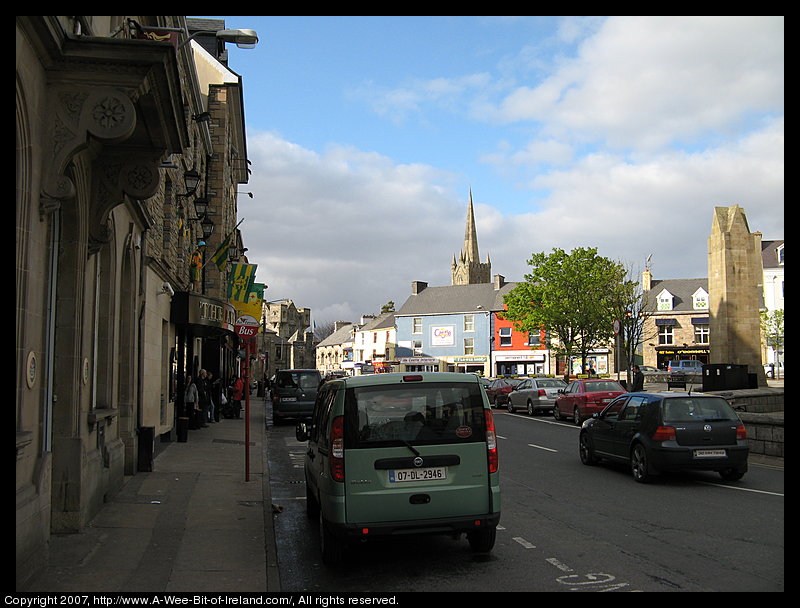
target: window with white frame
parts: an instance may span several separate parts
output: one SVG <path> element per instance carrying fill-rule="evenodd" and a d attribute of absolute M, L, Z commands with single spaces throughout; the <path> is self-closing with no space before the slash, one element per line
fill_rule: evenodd
<path fill-rule="evenodd" d="M 662 311 L 668 311 L 673 309 L 673 295 L 665 289 L 657 295 L 657 310 Z"/>
<path fill-rule="evenodd" d="M 412 334 L 420 334 L 423 332 L 422 317 L 413 317 L 412 320 Z"/>
<path fill-rule="evenodd" d="M 659 345 L 670 345 L 674 343 L 673 325 L 659 325 Z"/>
<path fill-rule="evenodd" d="M 507 327 L 505 328 L 499 328 L 500 344 L 501 347 L 506 346 L 512 346 L 512 328 Z"/>
<path fill-rule="evenodd" d="M 704 289 L 700 288 L 693 294 L 693 308 L 696 310 L 708 310 L 708 293 Z"/>
<path fill-rule="evenodd" d="M 412 340 L 412 347 L 413 353 L 415 356 L 420 355 L 422 354 L 423 348 L 422 340 Z"/>
<path fill-rule="evenodd" d="M 470 355 L 474 354 L 474 338 L 464 338 L 464 355 Z"/>
<path fill-rule="evenodd" d="M 702 344 L 709 344 L 709 324 L 697 324 L 694 326 L 695 338 L 695 343 Z"/>
<path fill-rule="evenodd" d="M 464 332 L 475 332 L 474 325 L 474 314 L 464 314 Z"/>

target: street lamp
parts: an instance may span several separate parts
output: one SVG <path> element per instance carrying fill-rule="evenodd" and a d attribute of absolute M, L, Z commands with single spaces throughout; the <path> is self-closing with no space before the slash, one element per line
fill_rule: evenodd
<path fill-rule="evenodd" d="M 224 42 L 230 42 L 235 44 L 240 48 L 254 48 L 258 41 L 257 33 L 253 30 L 249 29 L 226 29 L 222 30 L 204 30 L 196 31 L 176 47 L 180 49 L 196 36 L 207 34 L 213 34 L 218 39 Z"/>
<path fill-rule="evenodd" d="M 201 222 L 201 226 L 204 238 L 205 239 L 209 238 L 213 232 L 214 228 L 214 223 L 206 214 Z"/>

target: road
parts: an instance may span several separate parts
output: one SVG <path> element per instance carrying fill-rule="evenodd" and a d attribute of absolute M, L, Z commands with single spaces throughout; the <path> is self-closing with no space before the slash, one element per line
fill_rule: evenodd
<path fill-rule="evenodd" d="M 282 590 L 299 592 L 514 591 L 520 592 L 699 591 L 784 591 L 784 470 L 754 464 L 740 482 L 724 482 L 713 472 L 667 475 L 650 484 L 636 484 L 626 467 L 610 465 L 583 466 L 578 458 L 576 426 L 544 417 L 494 411 L 500 444 L 502 518 L 495 549 L 488 555 L 472 553 L 465 539 L 416 537 L 360 546 L 345 567 L 332 569 L 321 564 L 317 526 L 306 517 L 302 460 L 306 445 L 295 441 L 293 424 L 270 427 L 268 455 L 273 502 L 284 510 L 274 516 Z"/>

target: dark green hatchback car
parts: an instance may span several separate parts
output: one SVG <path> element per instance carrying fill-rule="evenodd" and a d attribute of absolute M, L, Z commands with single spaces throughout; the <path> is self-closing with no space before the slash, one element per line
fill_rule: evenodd
<path fill-rule="evenodd" d="M 403 374 L 392 373 L 334 379 L 320 386 L 311 423 L 300 422 L 296 430 L 297 440 L 309 442 L 304 465 L 309 516 L 319 519 L 324 563 L 335 563 L 343 560 L 350 544 L 400 535 L 415 534 L 466 534 L 472 548 L 483 553 L 492 549 L 500 516 L 500 494 L 496 437 L 492 413 L 478 377 L 470 374 L 446 373 Z"/>

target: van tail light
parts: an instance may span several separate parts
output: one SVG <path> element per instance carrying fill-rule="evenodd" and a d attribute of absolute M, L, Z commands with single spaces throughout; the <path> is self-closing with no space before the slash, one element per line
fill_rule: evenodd
<path fill-rule="evenodd" d="M 331 426 L 329 462 L 330 473 L 333 480 L 339 482 L 344 482 L 344 416 L 338 416 L 333 419 Z"/>
<path fill-rule="evenodd" d="M 487 452 L 489 473 L 497 473 L 499 464 L 495 426 L 491 410 L 485 409 L 486 429 Z"/>
<path fill-rule="evenodd" d="M 676 439 L 676 431 L 674 427 L 666 426 L 659 426 L 655 431 L 652 436 L 652 440 L 657 441 L 667 441 Z"/>
<path fill-rule="evenodd" d="M 741 424 L 737 426 L 736 431 L 736 439 L 739 440 L 746 440 L 747 438 L 747 434 L 746 427 L 742 424 Z"/>

